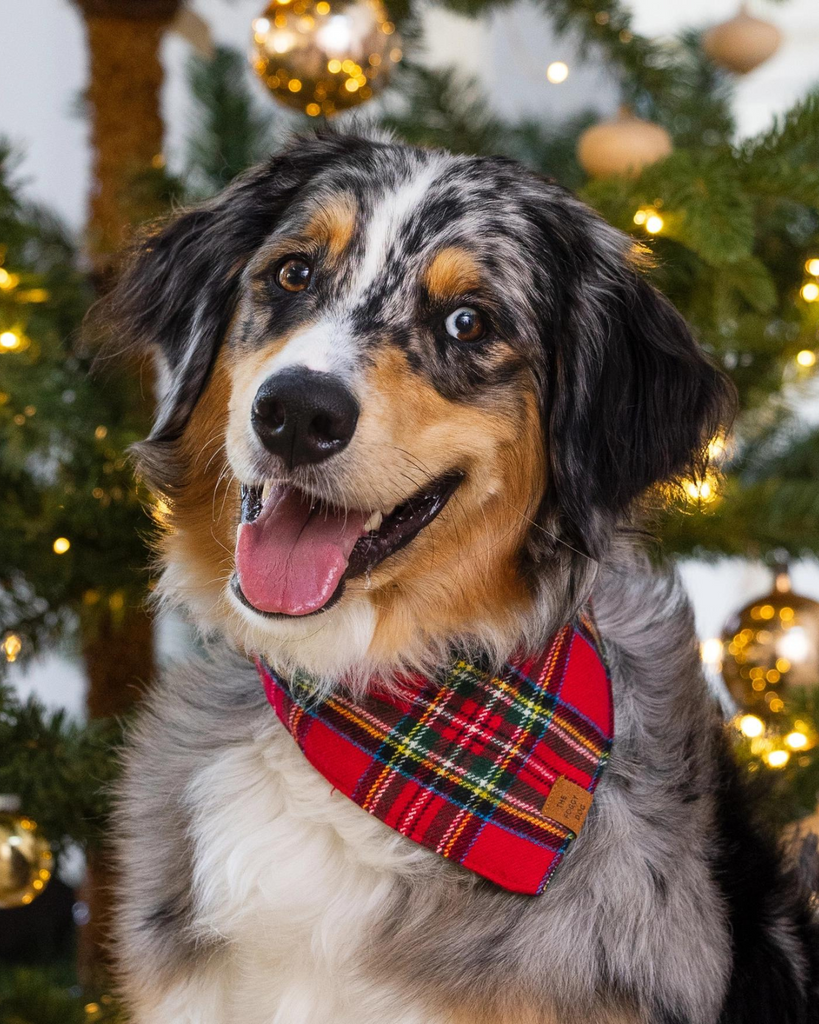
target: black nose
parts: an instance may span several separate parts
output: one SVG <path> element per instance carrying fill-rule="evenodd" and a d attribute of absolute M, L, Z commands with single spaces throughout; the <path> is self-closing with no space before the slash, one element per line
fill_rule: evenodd
<path fill-rule="evenodd" d="M 260 387 L 253 404 L 251 419 L 256 434 L 267 449 L 283 459 L 289 468 L 304 464 L 317 463 L 345 449 L 354 434 L 360 409 L 355 398 L 339 378 L 331 374 L 309 370 L 303 367 L 293 367 L 281 371 L 268 378 Z"/>

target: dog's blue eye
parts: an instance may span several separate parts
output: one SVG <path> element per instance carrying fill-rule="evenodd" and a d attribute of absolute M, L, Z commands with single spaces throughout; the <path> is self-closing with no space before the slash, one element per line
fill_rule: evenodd
<path fill-rule="evenodd" d="M 451 337 L 464 342 L 473 342 L 479 340 L 485 333 L 484 322 L 479 312 L 469 307 L 460 307 L 454 311 L 447 317 L 445 324 L 447 332 Z"/>
<path fill-rule="evenodd" d="M 310 264 L 301 257 L 289 257 L 280 264 L 276 276 L 277 282 L 282 289 L 289 292 L 298 292 L 306 289 L 310 282 L 312 271 Z"/>

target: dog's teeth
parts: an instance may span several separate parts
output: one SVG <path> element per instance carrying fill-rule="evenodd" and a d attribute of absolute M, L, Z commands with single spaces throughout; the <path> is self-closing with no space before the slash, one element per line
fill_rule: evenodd
<path fill-rule="evenodd" d="M 272 489 L 272 485 L 270 481 L 264 483 L 262 490 L 262 502 L 266 501 Z"/>
<path fill-rule="evenodd" d="M 370 532 L 377 531 L 380 527 L 383 521 L 383 516 L 381 512 L 375 511 L 365 524 L 364 528 L 365 532 Z"/>

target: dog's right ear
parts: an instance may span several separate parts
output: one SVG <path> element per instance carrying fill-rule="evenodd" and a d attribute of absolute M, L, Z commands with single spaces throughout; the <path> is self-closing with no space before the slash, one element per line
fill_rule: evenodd
<path fill-rule="evenodd" d="M 160 357 L 160 403 L 147 445 L 172 443 L 179 438 L 205 386 L 237 306 L 241 276 L 246 265 L 298 193 L 333 161 L 365 143 L 360 139 L 329 134 L 296 140 L 286 151 L 240 177 L 215 198 L 158 226 L 147 229 L 136 242 L 117 284 L 94 317 L 118 347 L 154 350 Z"/>

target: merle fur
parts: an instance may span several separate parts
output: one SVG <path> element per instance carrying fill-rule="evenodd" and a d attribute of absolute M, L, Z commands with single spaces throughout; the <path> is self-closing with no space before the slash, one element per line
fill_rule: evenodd
<path fill-rule="evenodd" d="M 698 348 L 682 318 L 637 270 L 625 239 L 562 189 L 505 160 L 452 157 L 410 226 L 392 241 L 385 275 L 369 290 L 355 316 L 362 345 L 399 344 L 416 370 L 454 401 L 514 400 L 518 388 L 533 380 L 540 394 L 549 483 L 521 560 L 534 585 L 562 594 L 557 613 L 565 622 L 599 575 L 594 596 L 614 662 L 617 733 L 611 766 L 601 782 L 590 823 L 542 903 L 463 879 L 452 866 L 430 860 L 427 878 L 398 881 L 383 920 L 375 923 L 378 970 L 448 996 L 492 1004 L 494 990 L 510 973 L 532 1000 L 561 999 L 583 989 L 578 980 L 554 974 L 537 915 L 564 906 L 583 932 L 579 886 L 601 886 L 583 968 L 594 978 L 596 1005 L 634 1003 L 650 1024 L 806 1024 L 819 1020 L 819 942 L 805 893 L 783 867 L 774 845 L 754 823 L 736 770 L 726 753 L 696 660 L 692 625 L 676 586 L 653 578 L 643 561 L 612 555 L 616 527 L 650 485 L 702 470 L 708 440 L 731 415 L 731 386 Z M 352 192 L 365 218 L 375 192 L 412 178 L 432 157 L 389 141 L 329 134 L 299 141 L 198 210 L 188 212 L 143 240 L 107 312 L 141 343 L 161 350 L 171 378 L 157 424 L 141 454 L 156 485 L 172 490 L 182 472 L 174 448 L 223 344 L 263 345 L 270 335 L 253 316 L 230 332 L 251 263 L 276 231 L 298 221 L 299 203 L 318 190 Z M 157 696 L 130 760 L 122 816 L 129 885 L 125 931 L 132 971 L 178 972 L 215 950 L 197 938 L 192 893 L 176 863 L 189 857 L 190 812 L 182 797 L 185 785 L 219 748 L 257 738 L 267 709 L 247 677 L 237 691 L 219 676 L 240 670 L 217 651 L 205 701 L 192 681 Z M 495 293 L 471 296 L 489 315 L 493 330 L 487 341 L 466 349 L 444 343 L 435 326 L 440 317 L 423 291 L 407 292 L 406 262 L 428 248 L 431 239 L 470 246 L 500 284 Z M 657 922 L 685 923 L 684 905 L 704 922 L 680 939 L 679 962 L 655 964 L 666 985 L 657 992 L 610 938 L 646 891 L 626 886 L 648 886 Z M 307 318 L 343 284 L 329 276 L 327 288 L 280 312 L 291 325 Z M 635 824 L 635 847 L 613 853 L 599 836 L 625 816 Z M 600 878 L 620 878 L 611 857 L 628 856 L 634 867 L 622 893 L 607 891 Z M 543 962 L 522 959 L 520 935 L 544 942 Z M 149 842 L 140 832 L 147 819 L 163 820 L 177 818 Z M 260 301 L 284 302 L 263 286 Z"/>

